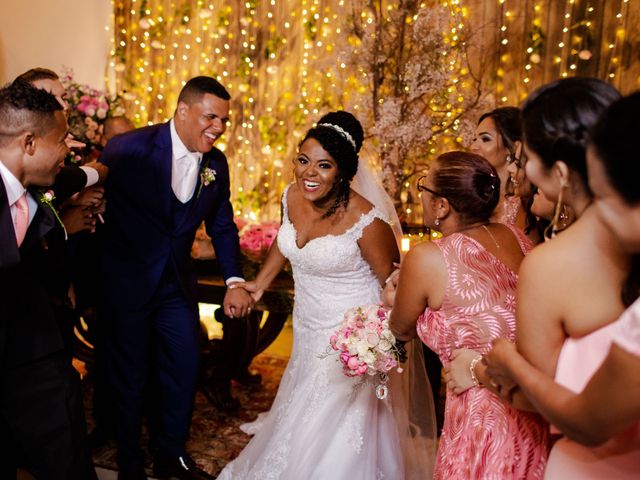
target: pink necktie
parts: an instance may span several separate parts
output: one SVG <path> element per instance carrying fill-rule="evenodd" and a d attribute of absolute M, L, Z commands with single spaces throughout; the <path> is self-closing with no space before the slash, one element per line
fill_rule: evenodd
<path fill-rule="evenodd" d="M 24 194 L 15 202 L 16 211 L 15 222 L 15 228 L 17 243 L 19 247 L 21 245 L 25 237 L 28 228 L 29 222 L 29 211 L 27 198 L 26 193 L 22 193 Z"/>

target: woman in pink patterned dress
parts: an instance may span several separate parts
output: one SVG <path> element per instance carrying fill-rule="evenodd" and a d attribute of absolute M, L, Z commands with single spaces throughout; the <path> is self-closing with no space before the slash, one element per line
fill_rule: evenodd
<path fill-rule="evenodd" d="M 422 192 L 425 225 L 438 228 L 444 235 L 443 239 L 418 245 L 410 251 L 404 261 L 394 291 L 395 278 L 385 288 L 385 299 L 388 304 L 395 304 L 391 316 L 391 329 L 398 339 L 408 340 L 418 335 L 424 343 L 438 354 L 444 365 L 449 364 L 452 350 L 465 347 L 484 353 L 490 349 L 492 340 L 500 337 L 515 338 L 515 292 L 519 265 L 531 247 L 525 235 L 515 227 L 489 221 L 500 197 L 500 181 L 493 166 L 480 156 L 462 152 L 451 152 L 439 156 L 428 176 L 420 179 L 418 187 Z M 436 461 L 435 478 L 476 479 L 541 478 L 547 458 L 547 424 L 536 414 L 519 412 L 486 389 L 475 387 L 458 396 L 448 389 L 444 425 Z"/>

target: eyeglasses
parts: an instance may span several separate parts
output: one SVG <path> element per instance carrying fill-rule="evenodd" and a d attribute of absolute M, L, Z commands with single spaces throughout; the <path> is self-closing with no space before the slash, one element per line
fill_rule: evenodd
<path fill-rule="evenodd" d="M 443 195 L 432 189 L 428 187 L 423 184 L 424 179 L 426 179 L 427 175 L 424 175 L 419 178 L 417 182 L 417 189 L 419 192 L 426 191 L 436 196 L 440 197 L 444 197 Z"/>
<path fill-rule="evenodd" d="M 437 197 L 444 198 L 448 200 L 449 205 L 457 211 L 459 211 L 456 204 L 444 195 L 422 184 L 427 175 L 420 177 L 417 182 L 417 189 L 419 192 L 426 191 Z"/>

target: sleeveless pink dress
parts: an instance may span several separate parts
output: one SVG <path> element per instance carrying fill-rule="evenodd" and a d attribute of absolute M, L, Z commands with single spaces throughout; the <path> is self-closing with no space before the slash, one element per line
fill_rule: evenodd
<path fill-rule="evenodd" d="M 556 442 L 551 451 L 545 476 L 546 479 L 566 479 L 570 478 L 589 479 L 640 479 L 640 422 L 596 448 L 586 447 L 564 437 Z M 577 393 L 582 391 L 593 375 L 599 368 L 607 356 L 613 341 L 629 352 L 640 356 L 640 299 L 627 309 L 620 319 L 580 338 L 567 338 L 562 348 L 558 361 L 555 378 L 556 382 Z"/>
<path fill-rule="evenodd" d="M 548 425 L 539 415 L 518 411 L 484 388 L 475 387 L 458 396 L 447 390 L 444 424 L 438 450 L 434 479 L 531 479 L 542 478 L 546 462 L 548 447 Z M 475 240 L 460 233 L 455 233 L 434 242 L 441 250 L 447 265 L 449 277 L 443 305 L 437 311 L 427 308 L 417 323 L 417 332 L 424 343 L 438 354 L 444 365 L 449 362 L 452 349 L 469 348 L 484 354 L 490 350 L 492 340 L 502 336 L 515 341 L 515 295 L 517 275 Z M 519 229 L 507 225 L 517 238 L 524 254 L 531 250 L 531 244 Z"/>

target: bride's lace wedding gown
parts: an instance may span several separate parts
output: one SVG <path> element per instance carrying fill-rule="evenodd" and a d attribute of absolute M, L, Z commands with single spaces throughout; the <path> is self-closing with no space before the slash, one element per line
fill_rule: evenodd
<path fill-rule="evenodd" d="M 318 357 L 326 350 L 330 336 L 342 322 L 344 312 L 351 307 L 380 301 L 381 289 L 378 281 L 362 256 L 357 243 L 366 227 L 383 215 L 374 207 L 342 235 L 329 235 L 313 239 L 301 248 L 297 245 L 296 231 L 288 216 L 286 201 L 288 188 L 283 195 L 283 220 L 277 239 L 279 249 L 292 265 L 295 288 L 295 299 L 293 313 L 293 350 L 271 410 L 244 429 L 255 436 L 235 460 L 226 466 L 217 480 L 268 479 L 312 480 L 317 479 L 346 480 L 403 479 L 403 464 L 396 427 L 389 402 L 378 400 L 375 395 L 372 377 L 348 378 L 342 372 L 341 365 L 333 355 L 323 359 Z"/>

